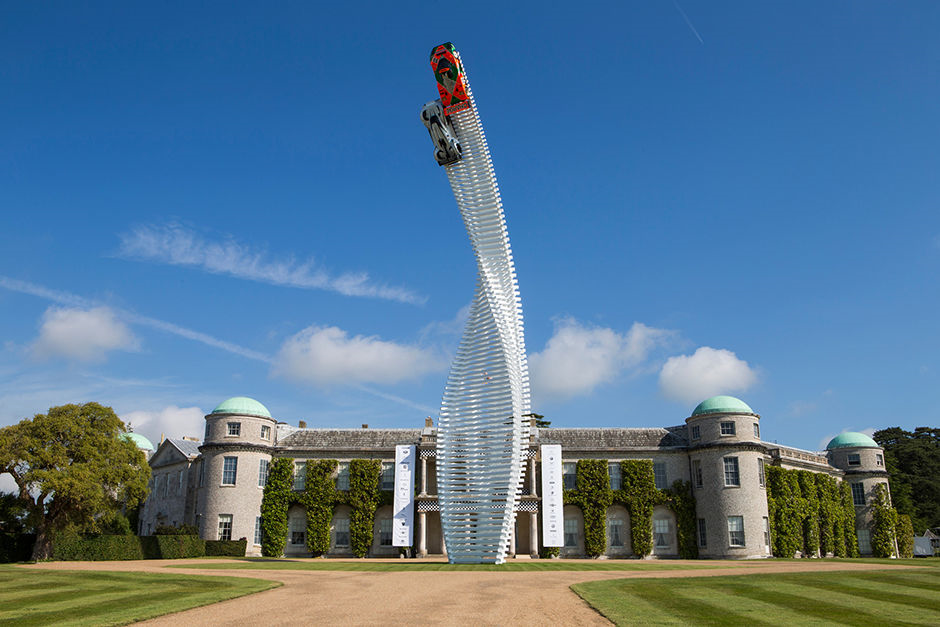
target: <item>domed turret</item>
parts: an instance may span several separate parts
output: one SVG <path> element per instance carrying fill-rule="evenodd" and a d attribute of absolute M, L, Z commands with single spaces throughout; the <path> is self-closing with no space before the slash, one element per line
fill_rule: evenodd
<path fill-rule="evenodd" d="M 693 493 L 696 499 L 700 554 L 705 557 L 728 558 L 749 558 L 770 556 L 770 548 L 766 545 L 768 517 L 764 470 L 766 450 L 760 439 L 759 415 L 742 400 L 721 394 L 702 401 L 686 420 L 689 442 Z"/>
<path fill-rule="evenodd" d="M 833 438 L 827 445 L 826 450 L 831 450 L 845 448 L 881 448 L 871 437 L 863 433 L 855 432 L 844 432 Z"/>

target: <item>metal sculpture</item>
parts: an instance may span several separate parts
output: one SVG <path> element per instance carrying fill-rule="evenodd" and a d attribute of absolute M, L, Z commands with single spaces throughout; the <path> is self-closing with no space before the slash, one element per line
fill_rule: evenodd
<path fill-rule="evenodd" d="M 445 168 L 477 261 L 478 271 L 476 290 L 467 323 L 444 390 L 437 439 L 437 476 L 442 529 L 450 563 L 502 563 L 507 555 L 515 521 L 515 508 L 520 496 L 525 454 L 528 448 L 530 400 L 521 304 L 499 191 L 483 129 L 460 56 L 450 42 L 433 48 L 430 59 L 442 99 L 425 105 L 421 116 L 435 144 L 435 158 Z"/>

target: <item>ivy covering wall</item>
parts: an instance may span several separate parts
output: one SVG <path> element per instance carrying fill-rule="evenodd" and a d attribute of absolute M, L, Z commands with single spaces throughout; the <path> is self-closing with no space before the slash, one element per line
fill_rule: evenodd
<path fill-rule="evenodd" d="M 773 555 L 779 557 L 793 557 L 798 551 L 805 557 L 832 554 L 838 557 L 858 557 L 858 545 L 855 530 L 855 513 L 849 485 L 827 475 L 800 470 L 785 469 L 775 466 L 767 466 L 766 471 L 768 510 Z"/>
<path fill-rule="evenodd" d="M 366 557 L 373 545 L 375 516 L 378 506 L 392 503 L 391 492 L 378 490 L 382 463 L 378 460 L 352 460 L 349 464 L 349 490 L 336 490 L 335 476 L 338 466 L 337 459 L 307 460 L 305 473 L 304 490 L 293 491 L 294 458 L 278 458 L 272 462 L 262 502 L 262 556 L 282 556 L 288 531 L 287 512 L 291 505 L 304 506 L 306 513 L 306 547 L 316 557 L 329 552 L 331 543 L 330 529 L 335 507 L 347 504 L 350 508 L 350 549 L 356 557 Z"/>
<path fill-rule="evenodd" d="M 269 467 L 269 474 L 264 489 L 261 507 L 262 529 L 262 540 L 261 551 L 263 556 L 270 557 L 277 557 L 282 556 L 287 537 L 288 529 L 287 516 L 291 491 L 291 480 L 293 472 L 293 459 L 280 458 L 272 461 Z"/>
<path fill-rule="evenodd" d="M 634 554 L 642 557 L 651 554 L 653 547 L 652 520 L 653 508 L 657 505 L 664 505 L 675 511 L 677 522 L 677 539 L 680 557 L 691 559 L 698 557 L 698 550 L 695 538 L 695 501 L 688 482 L 676 481 L 670 489 L 658 490 L 655 486 L 652 460 L 627 460 L 621 462 L 621 490 L 612 490 L 610 486 L 607 460 L 584 459 L 577 462 L 576 489 L 564 491 L 564 503 L 576 505 L 581 509 L 584 521 L 585 553 L 593 558 L 605 553 L 607 544 L 606 510 L 613 504 L 623 505 L 630 515 L 632 547 Z"/>
<path fill-rule="evenodd" d="M 895 554 L 895 535 L 898 524 L 898 513 L 891 505 L 886 484 L 879 483 L 874 486 L 872 502 L 872 514 L 873 522 L 870 539 L 873 557 L 888 558 Z"/>

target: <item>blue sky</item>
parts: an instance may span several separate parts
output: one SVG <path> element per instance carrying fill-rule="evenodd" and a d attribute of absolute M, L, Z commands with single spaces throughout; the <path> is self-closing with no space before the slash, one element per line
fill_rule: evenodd
<path fill-rule="evenodd" d="M 814 450 L 839 431 L 937 424 L 940 389 L 937 276 L 940 268 L 939 4 L 932 2 L 683 2 L 553 5 L 542 3 L 349 4 L 166 3 L 158 5 L 39 3 L 6 6 L 0 26 L 0 330 L 0 426 L 60 404 L 93 400 L 108 404 L 150 439 L 201 434 L 201 416 L 230 395 L 255 396 L 281 421 L 328 427 L 416 427 L 435 414 L 475 281 L 475 263 L 443 170 L 437 166 L 417 111 L 437 93 L 426 57 L 434 44 L 453 40 L 466 63 L 500 182 L 521 291 L 533 380 L 533 408 L 559 426 L 658 426 L 680 424 L 701 399 L 722 392 L 742 397 L 762 416 L 764 438 Z"/>

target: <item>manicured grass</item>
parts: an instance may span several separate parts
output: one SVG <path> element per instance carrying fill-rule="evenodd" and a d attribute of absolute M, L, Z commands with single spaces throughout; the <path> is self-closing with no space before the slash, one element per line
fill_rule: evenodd
<path fill-rule="evenodd" d="M 33 625 L 121 625 L 270 589 L 281 584 L 260 579 L 141 573 L 39 570 L 0 565 L 0 624 Z"/>
<path fill-rule="evenodd" d="M 857 625 L 915 624 L 940 625 L 940 569 L 929 568 L 918 570 L 820 572 L 663 579 L 618 579 L 575 584 L 571 588 L 600 613 L 618 625 L 652 624 L 795 625 L 838 623 Z"/>
<path fill-rule="evenodd" d="M 671 562 L 666 560 L 656 561 L 630 560 L 542 560 L 511 562 L 500 565 L 484 564 L 450 564 L 443 562 L 417 562 L 391 559 L 386 562 L 320 559 L 295 560 L 284 558 L 236 558 L 201 562 L 196 567 L 204 569 L 298 570 L 387 572 L 398 571 L 416 572 L 421 571 L 485 571 L 508 572 L 542 571 L 639 571 L 690 569 L 708 569 L 728 567 L 728 563 L 703 562 L 692 564 Z M 193 568 L 194 565 L 180 565 L 169 566 L 173 568 Z"/>

